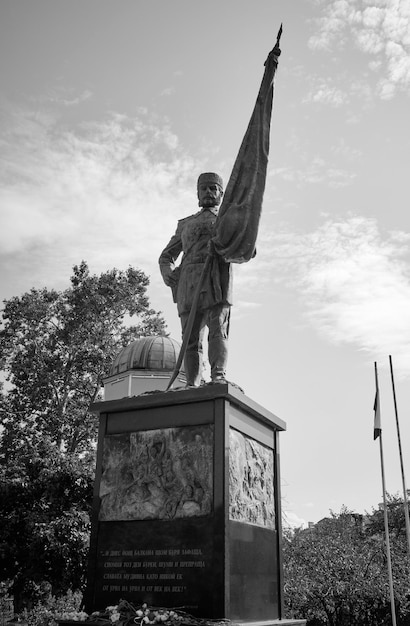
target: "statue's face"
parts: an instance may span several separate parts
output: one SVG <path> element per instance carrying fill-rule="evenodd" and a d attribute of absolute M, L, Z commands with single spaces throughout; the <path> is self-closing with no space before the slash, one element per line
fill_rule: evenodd
<path fill-rule="evenodd" d="M 210 181 L 206 182 L 198 184 L 198 192 L 199 206 L 204 207 L 212 207 L 219 206 L 223 195 L 223 192 L 220 186 L 216 183 Z"/>

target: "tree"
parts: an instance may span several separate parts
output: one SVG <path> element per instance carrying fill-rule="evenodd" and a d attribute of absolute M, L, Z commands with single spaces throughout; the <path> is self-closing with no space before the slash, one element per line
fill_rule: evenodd
<path fill-rule="evenodd" d="M 404 507 L 404 502 L 402 497 L 397 494 L 387 494 L 386 498 L 386 502 L 388 513 L 388 517 L 389 531 L 396 537 L 406 537 L 406 527 Z M 371 513 L 368 517 L 367 531 L 369 535 L 384 533 L 384 507 L 379 505 L 379 508 L 373 508 Z"/>
<path fill-rule="evenodd" d="M 139 336 L 165 333 L 165 323 L 161 315 L 150 308 L 146 292 L 149 281 L 143 272 L 130 267 L 125 272 L 114 269 L 97 276 L 91 274 L 85 261 L 73 268 L 70 287 L 61 292 L 44 288 L 40 290 L 33 289 L 19 297 L 14 297 L 4 303 L 3 326 L 0 335 L 0 367 L 5 373 L 10 389 L 6 392 L 0 391 L 0 576 L 14 578 L 14 594 L 21 600 L 39 595 L 41 586 L 51 586 L 53 592 L 64 591 L 71 586 L 80 587 L 84 578 L 89 526 L 89 508 L 91 500 L 97 427 L 96 417 L 89 411 L 89 405 L 99 397 L 103 378 L 121 347 Z M 125 319 L 137 317 L 137 324 L 125 325 Z"/>
<path fill-rule="evenodd" d="M 366 532 L 365 518 L 343 508 L 339 514 L 331 513 L 331 517 L 321 521 L 313 529 L 301 530 L 287 535 L 284 545 L 285 595 L 288 612 L 294 617 L 305 617 L 312 626 L 326 625 L 335 626 L 379 626 L 391 624 L 390 601 L 384 537 L 382 533 L 370 535 Z M 391 541 L 396 606 L 401 620 L 410 614 L 409 597 L 409 582 L 410 570 L 404 542 Z"/>

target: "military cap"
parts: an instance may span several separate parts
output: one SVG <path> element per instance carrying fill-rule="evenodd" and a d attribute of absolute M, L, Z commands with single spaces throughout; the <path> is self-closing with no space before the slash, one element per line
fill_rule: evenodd
<path fill-rule="evenodd" d="M 197 182 L 197 186 L 198 188 L 200 184 L 208 182 L 216 183 L 217 184 L 223 189 L 223 181 L 221 177 L 217 174 L 211 172 L 201 173 L 200 175 Z"/>

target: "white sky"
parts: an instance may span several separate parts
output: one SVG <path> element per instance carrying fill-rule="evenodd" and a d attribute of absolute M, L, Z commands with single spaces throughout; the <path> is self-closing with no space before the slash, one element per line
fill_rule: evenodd
<path fill-rule="evenodd" d="M 401 493 L 401 485 L 388 357 L 393 356 L 405 465 L 410 453 L 410 218 L 408 208 L 410 137 L 408 117 L 410 88 L 410 0 L 209 0 L 205 3 L 194 0 L 2 0 L 0 7 L 0 226 L 1 299 L 21 294 L 32 287 L 67 288 L 72 266 L 85 259 L 94 273 L 135 265 L 152 277 L 149 293 L 153 307 L 164 311 L 172 337 L 180 338 L 179 322 L 169 291 L 160 279 L 156 259 L 174 231 L 178 219 L 197 211 L 195 184 L 200 171 L 215 170 L 227 181 L 254 104 L 267 54 L 274 45 L 279 25 L 283 21 L 282 54 L 276 78 L 269 170 L 256 259 L 236 269 L 228 378 L 241 386 L 248 396 L 285 420 L 288 429 L 281 437 L 282 488 L 287 515 L 293 523 L 316 521 L 344 505 L 361 513 L 381 502 L 379 447 L 373 440 L 374 360 L 379 364 L 387 490 Z"/>

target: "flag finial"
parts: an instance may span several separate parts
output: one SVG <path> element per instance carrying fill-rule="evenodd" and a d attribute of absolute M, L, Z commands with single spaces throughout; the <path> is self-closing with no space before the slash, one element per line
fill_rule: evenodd
<path fill-rule="evenodd" d="M 274 59 L 276 64 L 281 53 L 280 47 L 280 41 L 283 29 L 283 24 L 281 23 L 277 36 L 277 39 L 274 47 L 270 52 L 264 64 L 266 66 L 269 60 L 273 58 Z"/>
<path fill-rule="evenodd" d="M 283 23 L 281 23 L 278 33 L 277 37 L 276 46 L 274 46 L 279 48 L 280 40 L 282 34 L 283 28 Z"/>

